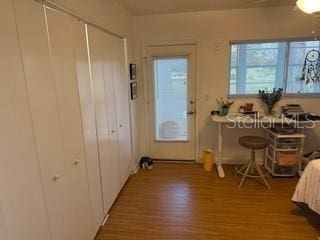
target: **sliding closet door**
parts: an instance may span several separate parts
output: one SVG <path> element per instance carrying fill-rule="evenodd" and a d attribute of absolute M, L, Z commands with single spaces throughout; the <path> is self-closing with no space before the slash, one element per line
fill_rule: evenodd
<path fill-rule="evenodd" d="M 50 12 L 47 20 L 42 5 L 34 1 L 15 0 L 15 5 L 21 48 L 23 54 L 24 66 L 28 92 L 30 97 L 30 103 L 34 126 L 35 136 L 47 205 L 48 215 L 54 239 L 59 240 L 87 240 L 92 238 L 89 196 L 86 178 L 82 133 L 75 75 L 72 58 L 73 54 L 70 35 L 72 25 L 66 20 L 64 15 L 58 16 Z M 50 37 L 47 31 L 46 24 L 48 22 Z M 47 39 L 50 38 L 50 46 Z"/>
<path fill-rule="evenodd" d="M 0 27 L 1 31 L 0 44 L 0 101 L 1 105 L 0 130 L 1 135 L 0 140 L 0 240 L 34 240 L 36 239 L 47 240 L 51 239 L 49 230 L 45 204 L 35 145 L 35 139 L 33 133 L 32 121 L 30 113 L 29 102 L 22 63 L 13 8 L 13 4 L 11 0 L 0 0 Z"/>
<path fill-rule="evenodd" d="M 120 190 L 120 181 L 119 158 L 117 133 L 114 95 L 112 93 L 113 86 L 108 83 L 107 79 L 112 79 L 112 65 L 109 59 L 104 56 L 103 52 L 106 50 L 105 45 L 106 37 L 104 32 L 89 26 L 88 30 L 89 34 L 90 55 L 92 74 L 93 88 L 95 103 L 95 108 L 100 158 L 100 162 L 102 183 L 102 187 L 104 207 L 104 213 L 107 214 L 118 194 Z"/>
<path fill-rule="evenodd" d="M 34 125 L 34 129 L 41 172 L 43 177 L 43 182 L 47 205 L 49 220 L 54 239 L 66 239 L 70 218 L 69 203 L 65 194 L 67 190 L 65 182 L 64 165 L 64 156 L 59 119 L 58 108 L 56 100 L 56 95 L 51 66 L 45 23 L 45 19 L 43 9 L 41 5 L 35 2 L 22 0 L 15 0 L 17 22 L 22 52 L 28 91 L 30 100 L 31 111 Z M 56 220 L 61 216 L 61 221 Z M 62 218 L 67 215 L 65 219 Z"/>
<path fill-rule="evenodd" d="M 104 218 L 101 179 L 98 143 L 95 116 L 95 108 L 92 85 L 89 61 L 88 60 L 88 55 L 86 37 L 86 30 L 84 24 L 74 21 L 72 29 L 72 35 L 76 68 L 77 72 L 77 76 L 81 109 L 83 130 L 84 136 L 86 157 L 88 177 L 89 186 L 90 192 L 93 223 L 93 231 L 96 233 L 100 227 Z"/>
<path fill-rule="evenodd" d="M 76 227 L 69 232 L 73 234 L 68 240 L 75 239 L 79 240 L 81 239 L 86 240 L 95 236 L 90 234 L 91 230 L 91 209 L 88 183 L 87 179 L 86 166 L 80 109 L 77 83 L 72 34 L 74 24 L 76 24 L 76 20 L 61 13 L 46 8 L 47 18 L 47 26 L 54 78 L 54 82 L 56 90 L 58 109 L 60 120 L 60 125 L 62 136 L 62 141 L 64 149 L 66 184 L 68 189 L 68 197 L 71 205 L 70 210 L 71 214 L 71 218 Z"/>
<path fill-rule="evenodd" d="M 120 154 L 121 185 L 125 184 L 129 176 L 132 169 L 131 160 L 131 141 L 130 122 L 129 113 L 130 115 L 129 104 L 129 81 L 127 77 L 126 66 L 126 60 L 124 42 L 123 40 L 115 37 L 111 37 L 108 52 L 113 52 L 113 79 L 116 99 L 117 113 L 118 131 L 118 135 Z"/>

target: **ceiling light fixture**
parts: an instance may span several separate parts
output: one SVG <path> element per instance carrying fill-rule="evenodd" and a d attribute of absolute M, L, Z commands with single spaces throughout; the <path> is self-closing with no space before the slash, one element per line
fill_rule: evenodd
<path fill-rule="evenodd" d="M 298 0 L 296 3 L 297 7 L 304 12 L 308 14 L 315 14 L 319 15 L 320 13 L 320 0 Z"/>

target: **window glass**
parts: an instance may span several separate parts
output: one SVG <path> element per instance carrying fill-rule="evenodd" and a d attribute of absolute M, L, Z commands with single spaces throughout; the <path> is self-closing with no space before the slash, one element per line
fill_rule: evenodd
<path fill-rule="evenodd" d="M 273 42 L 271 43 L 246 43 L 232 44 L 231 47 L 230 82 L 229 93 L 230 95 L 249 94 L 257 94 L 260 89 L 272 90 L 274 88 L 283 87 L 285 68 L 285 60 L 286 42 Z"/>
<path fill-rule="evenodd" d="M 162 140 L 166 141 L 170 140 L 175 141 L 188 141 L 187 110 L 187 106 L 188 94 L 187 90 L 188 74 L 188 57 L 182 57 L 180 58 L 160 58 L 154 60 L 154 69 L 155 115 L 155 136 L 156 140 Z"/>
<path fill-rule="evenodd" d="M 286 93 L 320 93 L 320 88 L 319 84 L 311 84 L 307 85 L 301 80 L 302 76 L 303 67 L 305 62 L 306 54 L 314 49 L 319 51 L 320 47 L 319 41 L 302 41 L 298 42 L 289 42 L 289 54 L 287 73 L 287 84 Z"/>

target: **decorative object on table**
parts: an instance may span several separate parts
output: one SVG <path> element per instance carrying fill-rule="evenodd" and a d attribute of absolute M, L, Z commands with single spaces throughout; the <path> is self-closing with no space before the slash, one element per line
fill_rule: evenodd
<path fill-rule="evenodd" d="M 153 159 L 152 159 L 149 157 L 144 156 L 144 158 L 143 156 L 140 160 L 140 168 L 142 168 L 144 170 L 151 170 L 153 167 L 154 162 Z"/>
<path fill-rule="evenodd" d="M 218 110 L 213 110 L 212 112 L 211 110 L 211 115 L 220 115 L 220 111 Z"/>
<path fill-rule="evenodd" d="M 239 109 L 239 113 L 243 113 L 243 115 L 246 111 L 246 106 L 240 106 Z"/>
<path fill-rule="evenodd" d="M 306 55 L 302 71 L 302 75 L 300 79 L 305 85 L 310 87 L 314 85 L 315 84 L 319 84 L 320 82 L 320 53 L 318 50 L 314 49 L 310 51 L 306 54 Z"/>
<path fill-rule="evenodd" d="M 131 83 L 130 84 L 131 96 L 131 100 L 133 100 L 137 98 L 137 82 L 133 82 Z"/>
<path fill-rule="evenodd" d="M 268 109 L 267 115 L 272 115 L 272 111 L 276 103 L 280 100 L 282 96 L 283 90 L 282 88 L 277 88 L 279 89 L 274 88 L 272 92 L 268 92 L 267 90 L 259 90 L 259 97 L 266 105 Z"/>
<path fill-rule="evenodd" d="M 253 111 L 254 103 L 246 103 L 245 107 L 246 105 L 246 112 L 252 112 Z"/>
<path fill-rule="evenodd" d="M 136 78 L 136 64 L 131 64 L 129 65 L 130 67 L 130 78 L 131 80 L 135 80 Z"/>
<path fill-rule="evenodd" d="M 295 121 L 302 122 L 307 122 L 320 121 L 320 116 L 318 115 L 316 115 L 312 113 L 305 113 L 303 114 L 287 115 L 285 115 L 286 117 L 291 119 Z"/>
<path fill-rule="evenodd" d="M 224 101 L 221 97 L 220 100 L 216 99 L 217 102 L 220 108 L 220 116 L 224 116 L 228 115 L 230 107 L 233 105 L 234 101 Z"/>

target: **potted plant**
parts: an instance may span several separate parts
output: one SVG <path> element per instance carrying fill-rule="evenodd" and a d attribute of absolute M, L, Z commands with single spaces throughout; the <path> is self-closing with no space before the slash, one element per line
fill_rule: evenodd
<path fill-rule="evenodd" d="M 272 114 L 273 110 L 274 107 L 276 103 L 280 100 L 282 96 L 283 90 L 282 88 L 277 88 L 279 89 L 274 88 L 272 92 L 268 92 L 267 90 L 259 90 L 259 98 L 266 104 L 267 108 L 267 114 L 270 115 Z"/>
<path fill-rule="evenodd" d="M 217 102 L 219 106 L 220 110 L 220 114 L 221 116 L 225 116 L 228 115 L 230 107 L 231 107 L 234 102 L 235 101 L 224 101 L 221 97 L 220 100 L 216 99 Z"/>

